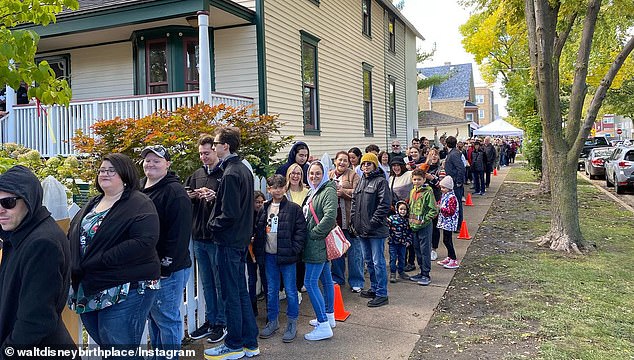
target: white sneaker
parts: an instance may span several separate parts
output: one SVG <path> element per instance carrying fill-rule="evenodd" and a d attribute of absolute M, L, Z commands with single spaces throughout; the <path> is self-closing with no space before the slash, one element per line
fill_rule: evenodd
<path fill-rule="evenodd" d="M 431 252 L 431 261 L 433 261 L 437 260 L 437 252 L 433 250 Z"/>
<path fill-rule="evenodd" d="M 279 299 L 280 301 L 286 299 L 286 294 L 284 290 L 280 290 L 282 291 L 279 291 Z"/>
<path fill-rule="evenodd" d="M 329 322 L 318 323 L 318 325 L 309 333 L 304 335 L 305 340 L 314 341 L 321 340 L 330 338 L 333 336 L 333 332 Z"/>
<path fill-rule="evenodd" d="M 298 304 L 301 304 L 302 300 L 302 295 L 300 291 L 298 291 Z"/>
<path fill-rule="evenodd" d="M 331 328 L 335 328 L 336 326 L 336 321 L 334 315 L 334 313 L 327 313 L 326 316 L 327 314 L 328 321 Z M 312 326 L 318 326 L 319 324 L 318 320 L 317 319 L 313 319 L 309 321 L 309 324 Z"/>
<path fill-rule="evenodd" d="M 302 286 L 301 290 L 299 291 L 303 292 L 307 292 L 307 290 L 305 286 Z"/>

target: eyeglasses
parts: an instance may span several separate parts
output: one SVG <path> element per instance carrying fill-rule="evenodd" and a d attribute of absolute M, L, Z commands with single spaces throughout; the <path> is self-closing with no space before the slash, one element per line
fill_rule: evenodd
<path fill-rule="evenodd" d="M 114 168 L 112 168 L 104 169 L 106 168 L 101 168 L 99 169 L 98 170 L 98 174 L 101 175 L 113 176 L 118 173 L 116 171 Z"/>
<path fill-rule="evenodd" d="M 9 210 L 15 208 L 15 207 L 17 204 L 17 200 L 21 198 L 19 197 L 6 197 L 1 199 L 0 200 L 0 206 L 5 209 Z"/>
<path fill-rule="evenodd" d="M 371 162 L 363 162 L 362 161 L 361 166 L 372 166 L 375 164 Z"/>
<path fill-rule="evenodd" d="M 392 146 L 391 144 L 392 148 L 397 148 L 401 146 L 402 145 L 397 145 L 393 144 Z"/>

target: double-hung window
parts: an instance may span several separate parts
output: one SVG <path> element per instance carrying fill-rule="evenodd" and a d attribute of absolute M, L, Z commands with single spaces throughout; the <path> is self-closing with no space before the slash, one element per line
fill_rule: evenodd
<path fill-rule="evenodd" d="M 369 36 L 371 36 L 371 0 L 362 0 L 362 7 L 363 29 L 363 34 Z"/>
<path fill-rule="evenodd" d="M 303 116 L 305 133 L 318 133 L 319 129 L 319 107 L 318 84 L 318 46 L 319 38 L 302 31 L 301 32 L 301 50 L 302 84 Z"/>
<path fill-rule="evenodd" d="M 389 17 L 388 27 L 389 41 L 388 47 L 389 45 L 389 51 L 395 53 L 396 48 L 395 47 L 395 26 L 396 28 L 395 18 L 392 14 Z"/>
<path fill-rule="evenodd" d="M 366 63 L 363 63 L 363 107 L 364 125 L 364 129 L 365 135 L 373 135 L 373 123 L 372 100 L 372 66 Z"/>
<path fill-rule="evenodd" d="M 396 124 L 396 96 L 395 92 L 396 88 L 396 83 L 395 79 L 390 76 L 389 79 L 389 113 L 390 135 L 395 137 L 397 133 Z"/>

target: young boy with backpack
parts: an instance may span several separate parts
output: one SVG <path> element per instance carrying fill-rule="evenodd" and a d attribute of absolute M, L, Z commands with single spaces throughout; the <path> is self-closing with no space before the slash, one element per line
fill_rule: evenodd
<path fill-rule="evenodd" d="M 410 226 L 413 232 L 413 242 L 417 260 L 421 270 L 420 274 L 411 277 L 410 280 L 414 281 L 423 286 L 428 286 L 431 282 L 430 274 L 431 268 L 431 251 L 432 229 L 432 219 L 437 216 L 438 210 L 432 188 L 425 182 L 425 170 L 418 168 L 413 171 L 411 176 L 413 185 L 409 198 L 410 210 L 409 220 Z"/>

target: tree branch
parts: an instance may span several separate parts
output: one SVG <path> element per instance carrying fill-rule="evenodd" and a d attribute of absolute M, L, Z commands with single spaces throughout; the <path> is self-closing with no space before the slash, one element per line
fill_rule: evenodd
<path fill-rule="evenodd" d="M 556 36 L 555 41 L 553 56 L 560 60 L 562 51 L 571 31 L 578 14 L 575 12 L 569 17 L 567 23 L 566 21 L 566 26 L 562 32 Z"/>
<path fill-rule="evenodd" d="M 634 35 L 628 41 L 621 51 L 616 57 L 610 68 L 602 80 L 594 95 L 591 103 L 589 107 L 582 127 L 580 136 L 578 136 L 571 150 L 574 153 L 569 153 L 569 156 L 578 156 L 579 153 L 587 136 L 588 136 L 593 125 L 606 94 L 618 72 L 627 58 L 634 49 Z"/>
<path fill-rule="evenodd" d="M 575 63 L 575 73 L 570 98 L 570 105 L 566 128 L 566 142 L 569 148 L 576 142 L 578 137 L 584 101 L 587 93 L 587 82 L 588 66 L 592 43 L 599 11 L 601 4 L 601 0 L 590 0 L 585 16 L 579 49 Z"/>

